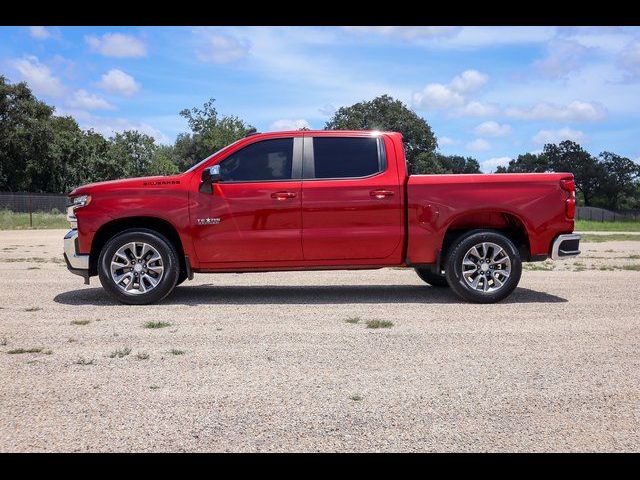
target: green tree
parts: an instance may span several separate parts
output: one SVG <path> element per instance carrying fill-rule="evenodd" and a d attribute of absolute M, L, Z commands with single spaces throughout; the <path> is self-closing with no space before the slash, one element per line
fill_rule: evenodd
<path fill-rule="evenodd" d="M 598 195 L 603 205 L 611 209 L 616 210 L 621 209 L 624 205 L 628 208 L 633 208 L 637 205 L 640 171 L 640 166 L 629 159 L 610 152 L 602 152 L 599 156 L 600 162 L 606 173 L 600 184 Z"/>
<path fill-rule="evenodd" d="M 566 140 L 558 144 L 546 144 L 541 155 L 545 157 L 551 171 L 560 172 L 568 172 L 573 174 L 576 185 L 576 189 L 581 193 L 585 206 L 592 206 L 596 196 L 607 174 L 605 167 L 586 151 L 578 144 L 570 140 Z"/>
<path fill-rule="evenodd" d="M 165 145 L 161 145 L 156 150 L 147 170 L 147 175 L 174 175 L 179 173 L 178 167 L 174 161 L 174 147 Z"/>
<path fill-rule="evenodd" d="M 414 170 L 423 174 L 464 174 L 481 173 L 479 164 L 477 160 L 471 157 L 465 157 L 458 155 L 444 155 L 440 153 L 431 154 L 425 153 L 421 153 L 417 155 L 414 164 Z"/>
<path fill-rule="evenodd" d="M 434 161 L 423 154 L 434 155 L 437 147 L 437 141 L 428 123 L 400 101 L 394 99 L 388 95 L 382 95 L 371 100 L 362 102 L 346 107 L 339 108 L 331 119 L 325 124 L 325 129 L 368 130 L 398 131 L 403 135 L 406 157 L 411 173 L 423 173 L 422 169 L 428 168 Z"/>
<path fill-rule="evenodd" d="M 496 169 L 496 173 L 540 173 L 547 172 L 549 168 L 548 158 L 544 156 L 531 153 L 520 154 L 516 159 L 511 159 L 506 167 L 500 166 Z"/>
<path fill-rule="evenodd" d="M 146 134 L 134 130 L 117 133 L 110 139 L 109 154 L 112 162 L 118 162 L 122 164 L 124 176 L 131 177 L 138 177 L 147 175 L 154 158 L 157 148 L 154 138 Z"/>
<path fill-rule="evenodd" d="M 207 157 L 224 147 L 246 136 L 253 127 L 235 116 L 220 116 L 214 105 L 216 99 L 212 98 L 200 108 L 184 109 L 180 113 L 188 122 L 191 132 L 180 134 L 175 142 L 173 155 L 181 172 L 194 164 Z"/>
<path fill-rule="evenodd" d="M 0 76 L 0 190 L 19 191 L 23 190 L 42 191 L 47 191 L 45 185 L 40 185 L 29 176 L 34 170 L 34 162 L 46 162 L 50 145 L 54 138 L 54 131 L 50 122 L 53 112 L 53 108 L 38 100 L 24 82 L 12 85 L 7 82 L 4 76 Z M 28 172 L 27 164 L 31 165 Z"/>

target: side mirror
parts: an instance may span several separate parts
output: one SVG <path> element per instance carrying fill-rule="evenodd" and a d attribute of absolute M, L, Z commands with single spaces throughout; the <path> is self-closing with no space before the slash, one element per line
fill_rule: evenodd
<path fill-rule="evenodd" d="M 201 184 L 199 190 L 204 193 L 213 193 L 213 189 L 212 187 L 213 183 L 217 183 L 221 181 L 220 165 L 215 165 L 210 167 L 206 168 L 202 171 Z"/>
<path fill-rule="evenodd" d="M 216 183 L 220 182 L 221 178 L 220 167 L 219 165 L 214 165 L 203 170 L 202 175 L 202 182 L 208 184 Z"/>

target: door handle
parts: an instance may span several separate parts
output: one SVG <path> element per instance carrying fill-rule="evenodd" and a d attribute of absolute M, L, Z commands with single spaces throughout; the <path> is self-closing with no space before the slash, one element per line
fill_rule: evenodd
<path fill-rule="evenodd" d="M 390 190 L 386 190 L 380 189 L 378 190 L 373 190 L 370 192 L 370 196 L 375 198 L 378 199 L 382 199 L 394 196 L 394 192 Z"/>
<path fill-rule="evenodd" d="M 282 191 L 278 192 L 275 192 L 271 194 L 271 198 L 273 198 L 279 200 L 283 200 L 295 198 L 298 195 L 294 192 Z"/>

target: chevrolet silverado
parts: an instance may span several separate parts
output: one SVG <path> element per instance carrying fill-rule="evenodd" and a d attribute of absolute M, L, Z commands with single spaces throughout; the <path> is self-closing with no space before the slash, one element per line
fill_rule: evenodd
<path fill-rule="evenodd" d="M 104 289 L 121 303 L 144 304 L 160 301 L 195 273 L 247 272 L 291 270 L 413 268 L 423 281 L 435 287 L 450 287 L 459 297 L 472 302 L 488 303 L 502 300 L 515 289 L 520 279 L 523 262 L 578 256 L 580 236 L 574 233 L 575 183 L 570 173 L 430 175 L 409 175 L 401 134 L 393 132 L 361 131 L 296 131 L 252 134 L 225 147 L 179 175 L 107 181 L 79 187 L 71 192 L 67 216 L 72 228 L 64 238 L 64 258 L 70 271 L 86 279 L 97 275 Z"/>

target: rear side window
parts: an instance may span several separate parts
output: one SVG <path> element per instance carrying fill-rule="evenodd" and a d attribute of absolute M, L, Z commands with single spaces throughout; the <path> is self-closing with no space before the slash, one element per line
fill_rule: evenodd
<path fill-rule="evenodd" d="M 341 178 L 369 176 L 382 170 L 378 149 L 378 139 L 374 137 L 360 138 L 336 137 L 315 137 L 313 143 L 315 178 Z"/>
<path fill-rule="evenodd" d="M 220 163 L 221 171 L 221 180 L 229 182 L 283 180 L 292 179 L 293 137 L 285 139 L 278 139 L 266 140 L 254 143 L 234 153 Z"/>

